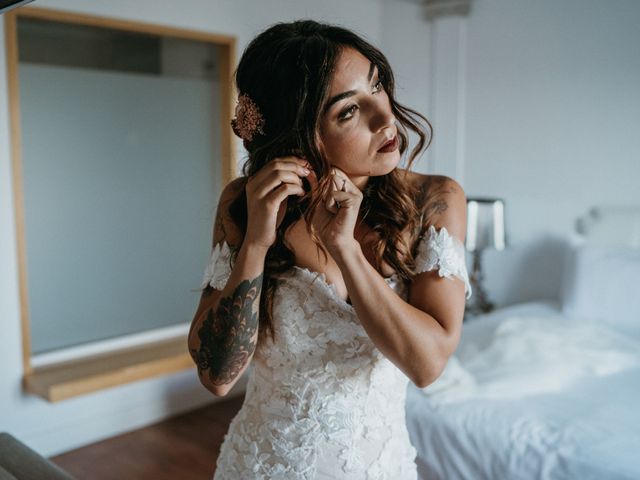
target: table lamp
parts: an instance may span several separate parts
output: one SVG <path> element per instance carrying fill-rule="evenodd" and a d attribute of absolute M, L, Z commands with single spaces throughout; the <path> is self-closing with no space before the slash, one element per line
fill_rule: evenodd
<path fill-rule="evenodd" d="M 483 274 L 481 264 L 482 252 L 486 249 L 504 250 L 506 245 L 504 211 L 504 203 L 501 199 L 493 198 L 467 198 L 467 229 L 465 247 L 473 256 L 473 266 L 470 278 L 473 293 L 466 308 L 466 312 L 472 315 L 490 312 L 494 306 L 489 300 L 483 285 Z"/>

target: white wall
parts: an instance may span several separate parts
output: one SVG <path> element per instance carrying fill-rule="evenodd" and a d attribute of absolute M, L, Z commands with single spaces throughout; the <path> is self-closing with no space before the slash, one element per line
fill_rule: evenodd
<path fill-rule="evenodd" d="M 174 413 L 191 409 L 213 399 L 200 385 L 193 370 L 157 379 L 144 381 L 53 404 L 23 393 L 21 386 L 22 376 L 20 318 L 17 275 L 16 238 L 10 157 L 4 26 L 2 21 L 0 28 L 0 233 L 0 340 L 0 430 L 8 431 L 44 455 L 51 455 L 151 423 Z M 379 16 L 381 7 L 378 1 L 356 0 L 345 2 L 338 0 L 323 1 L 271 0 L 267 1 L 193 0 L 178 2 L 137 1 L 117 0 L 106 2 L 75 0 L 37 0 L 37 6 L 90 14 L 232 35 L 238 38 L 238 58 L 248 40 L 271 23 L 305 17 L 349 25 L 377 43 L 380 36 Z"/>
<path fill-rule="evenodd" d="M 485 252 L 486 284 L 491 297 L 501 305 L 538 298 L 557 298 L 565 236 L 574 230 L 576 219 L 594 205 L 640 205 L 640 115 L 640 27 L 640 2 L 633 0 L 610 2 L 599 0 L 539 0 L 535 1 L 473 0 L 470 16 L 437 18 L 425 23 L 411 2 L 384 0 L 383 19 L 394 12 L 415 10 L 413 16 L 403 16 L 382 32 L 384 48 L 400 61 L 398 66 L 411 81 L 410 99 L 415 104 L 423 104 L 435 127 L 434 144 L 419 169 L 451 175 L 461 182 L 468 196 L 489 196 L 505 198 L 510 249 L 503 252 Z M 416 30 L 429 32 L 421 46 Z M 417 77 L 425 74 L 422 86 Z"/>
<path fill-rule="evenodd" d="M 464 171 L 467 189 L 472 193 L 498 195 L 510 198 L 512 239 L 516 244 L 542 229 L 559 233 L 568 233 L 576 216 L 595 203 L 640 203 L 640 135 L 635 131 L 640 124 L 640 56 L 636 53 L 640 40 L 640 3 L 634 0 L 612 2 L 575 0 L 558 2 L 548 0 L 533 2 L 478 1 L 468 23 L 466 128 L 467 142 Z"/>
<path fill-rule="evenodd" d="M 539 293 L 554 294 L 557 286 L 553 273 L 557 269 L 553 254 L 534 254 L 536 246 L 574 230 L 576 218 L 595 205 L 640 204 L 640 137 L 635 130 L 640 126 L 640 56 L 636 53 L 640 40 L 640 2 L 628 0 L 614 2 L 573 0 L 558 1 L 546 0 L 534 2 L 478 2 L 468 25 L 467 112 L 466 121 L 467 141 L 464 168 L 465 184 L 469 194 L 499 196 L 506 199 L 513 252 L 506 252 L 505 259 L 511 260 L 521 253 L 524 261 L 514 264 L 508 272 L 491 271 L 492 281 L 505 303 Z M 528 278 L 529 271 L 536 277 L 528 293 L 520 280 Z"/>
<path fill-rule="evenodd" d="M 559 284 L 558 262 L 562 248 L 560 237 L 571 231 L 576 217 L 595 204 L 640 203 L 639 136 L 632 131 L 639 119 L 640 58 L 634 52 L 640 41 L 640 2 L 629 0 L 610 2 L 590 0 L 539 1 L 475 0 L 470 17 L 425 20 L 421 5 L 411 0 L 304 1 L 300 0 L 216 1 L 155 2 L 150 0 L 99 2 L 75 0 L 38 0 L 40 6 L 236 35 L 240 51 L 251 37 L 269 23 L 306 16 L 344 24 L 364 34 L 386 52 L 397 74 L 400 100 L 426 113 L 436 126 L 433 150 L 417 164 L 417 170 L 449 174 L 460 180 L 468 195 L 500 196 L 506 200 L 511 250 L 486 256 L 488 288 L 493 298 L 502 304 L 534 298 L 555 298 Z M 47 456 L 151 422 L 166 415 L 201 403 L 209 399 L 191 372 L 137 383 L 52 405 L 21 393 L 20 338 L 14 219 L 10 176 L 4 43 L 0 42 L 0 288 L 0 428 L 10 431 Z"/>

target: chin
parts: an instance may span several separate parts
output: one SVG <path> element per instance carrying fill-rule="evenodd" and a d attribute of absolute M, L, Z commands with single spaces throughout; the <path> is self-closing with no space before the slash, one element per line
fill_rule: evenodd
<path fill-rule="evenodd" d="M 398 167 L 400 163 L 400 156 L 399 152 L 394 152 L 391 154 L 386 154 L 385 157 L 381 158 L 377 156 L 371 159 L 368 168 L 364 170 L 349 170 L 346 168 L 339 165 L 331 165 L 343 170 L 352 180 L 357 182 L 357 179 L 364 177 L 374 177 L 387 175 Z"/>
<path fill-rule="evenodd" d="M 382 160 L 377 160 L 373 163 L 373 167 L 371 170 L 370 176 L 379 176 L 386 175 L 394 170 L 399 167 L 401 157 L 398 151 L 391 153 L 384 156 L 389 157 Z"/>

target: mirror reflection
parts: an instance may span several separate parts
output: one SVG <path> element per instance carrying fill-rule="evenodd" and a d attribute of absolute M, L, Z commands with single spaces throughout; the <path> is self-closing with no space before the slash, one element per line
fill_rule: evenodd
<path fill-rule="evenodd" d="M 190 319 L 202 260 L 207 255 L 213 210 L 221 184 L 220 93 L 219 50 L 212 43 L 91 26 L 18 17 L 19 71 L 27 269 L 32 354 L 38 354 L 76 345 L 164 327 L 186 324 Z"/>

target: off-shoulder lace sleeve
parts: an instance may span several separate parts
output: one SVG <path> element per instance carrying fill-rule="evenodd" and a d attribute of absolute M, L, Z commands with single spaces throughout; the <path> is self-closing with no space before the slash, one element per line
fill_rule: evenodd
<path fill-rule="evenodd" d="M 231 254 L 229 246 L 225 241 L 216 245 L 212 250 L 210 259 L 203 276 L 201 287 L 203 289 L 210 286 L 217 290 L 221 290 L 224 288 L 231 273 L 231 267 L 230 262 Z"/>
<path fill-rule="evenodd" d="M 440 228 L 437 232 L 434 226 L 430 226 L 423 238 L 419 242 L 415 259 L 416 273 L 434 270 L 438 270 L 439 276 L 449 278 L 455 276 L 461 279 L 465 285 L 466 298 L 470 297 L 472 292 L 466 267 L 465 254 L 465 247 L 458 239 L 449 234 L 445 227 Z"/>

